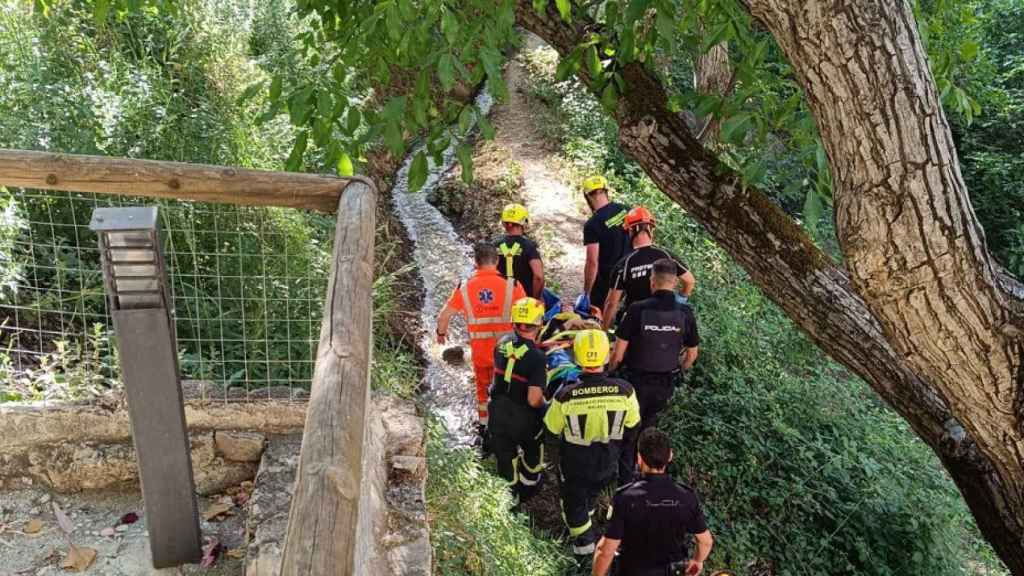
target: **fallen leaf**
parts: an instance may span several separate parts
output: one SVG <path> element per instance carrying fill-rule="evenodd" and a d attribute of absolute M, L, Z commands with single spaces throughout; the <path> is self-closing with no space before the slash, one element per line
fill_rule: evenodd
<path fill-rule="evenodd" d="M 59 526 L 65 534 L 69 535 L 74 531 L 74 527 L 70 519 L 61 509 L 56 502 L 52 502 L 52 507 Z"/>
<path fill-rule="evenodd" d="M 244 558 L 246 554 L 246 550 L 243 548 L 233 548 L 235 549 L 230 549 L 226 551 L 226 555 L 231 558 L 237 559 Z"/>
<path fill-rule="evenodd" d="M 139 516 L 133 512 L 129 512 L 122 516 L 119 520 L 115 526 L 129 524 L 133 524 L 139 520 Z"/>
<path fill-rule="evenodd" d="M 227 515 L 230 511 L 232 507 L 232 504 L 221 502 L 217 502 L 208 507 L 203 514 L 203 518 L 208 521 L 223 515 Z"/>
<path fill-rule="evenodd" d="M 83 547 L 78 547 L 72 544 L 68 553 L 61 563 L 61 567 L 66 570 L 70 570 L 76 572 L 82 572 L 88 569 L 95 560 L 97 553 L 95 549 Z"/>
<path fill-rule="evenodd" d="M 27 521 L 23 530 L 27 534 L 35 534 L 41 531 L 43 527 L 43 522 L 36 518 L 34 518 Z"/>
<path fill-rule="evenodd" d="M 106 527 L 100 531 L 100 535 L 104 537 L 112 537 L 116 534 L 116 530 L 114 528 L 110 527 Z"/>
<path fill-rule="evenodd" d="M 224 495 L 226 496 L 222 496 L 216 501 L 223 504 L 232 505 L 233 507 L 234 502 L 232 497 L 230 496 Z"/>
<path fill-rule="evenodd" d="M 213 566 L 223 549 L 223 547 L 217 538 L 213 537 L 209 537 L 206 544 L 203 548 L 203 557 L 200 564 L 201 567 L 206 568 Z"/>
<path fill-rule="evenodd" d="M 254 486 L 254 482 L 249 480 L 245 481 L 243 481 L 240 485 L 241 489 L 246 491 L 250 491 L 252 490 Z"/>

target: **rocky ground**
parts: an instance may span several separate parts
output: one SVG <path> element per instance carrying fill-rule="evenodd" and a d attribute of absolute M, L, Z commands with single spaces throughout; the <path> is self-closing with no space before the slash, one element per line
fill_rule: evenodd
<path fill-rule="evenodd" d="M 243 574 L 246 537 L 245 507 L 237 504 L 251 485 L 235 487 L 225 493 L 198 499 L 204 545 L 210 552 L 210 566 L 189 565 L 181 569 L 156 570 L 152 568 L 144 508 L 139 493 L 111 492 L 72 495 L 56 495 L 37 489 L 0 492 L 0 576 L 39 576 L 63 574 L 73 570 L 69 556 L 72 543 L 78 550 L 78 568 L 85 573 L 113 576 L 185 575 L 192 574 L 231 576 Z M 54 504 L 66 515 L 73 530 L 67 535 L 60 527 Z"/>

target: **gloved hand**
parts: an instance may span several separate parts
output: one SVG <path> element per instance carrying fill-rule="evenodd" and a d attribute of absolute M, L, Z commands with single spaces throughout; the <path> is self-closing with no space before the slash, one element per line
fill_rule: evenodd
<path fill-rule="evenodd" d="M 589 295 L 585 293 L 581 293 L 577 298 L 574 305 L 574 311 L 578 314 L 590 316 L 590 307 L 591 307 Z"/>

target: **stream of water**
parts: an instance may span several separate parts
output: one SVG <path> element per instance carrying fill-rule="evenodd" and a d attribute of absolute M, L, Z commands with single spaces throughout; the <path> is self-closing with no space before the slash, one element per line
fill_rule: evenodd
<path fill-rule="evenodd" d="M 455 142 L 443 154 L 443 162 L 437 166 L 431 161 L 426 183 L 420 191 L 408 191 L 408 175 L 413 156 L 424 147 L 419 145 L 410 152 L 397 174 L 392 194 L 393 204 L 414 246 L 414 260 L 425 290 L 421 316 L 424 334 L 419 343 L 426 359 L 424 399 L 433 411 L 443 419 L 453 439 L 460 444 L 468 444 L 472 438 L 476 419 L 476 399 L 464 322 L 454 321 L 449 332 L 448 345 L 437 345 L 435 337 L 437 316 L 457 283 L 473 272 L 472 250 L 459 236 L 445 217 L 427 201 L 428 196 L 438 185 L 442 176 L 455 164 Z M 446 347 L 463 346 L 465 362 L 454 366 L 441 358 Z M 477 107 L 486 115 L 494 101 L 485 90 L 476 97 Z"/>

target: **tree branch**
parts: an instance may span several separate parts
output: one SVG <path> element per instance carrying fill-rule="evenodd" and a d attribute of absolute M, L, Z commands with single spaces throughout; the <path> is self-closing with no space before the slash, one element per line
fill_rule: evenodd
<path fill-rule="evenodd" d="M 951 414 L 947 399 L 939 395 L 933 385 L 918 375 L 889 343 L 879 323 L 852 285 L 846 271 L 832 263 L 789 216 L 758 190 L 744 185 L 738 175 L 697 142 L 681 115 L 670 112 L 664 87 L 651 72 L 635 62 L 622 69 L 627 86 L 613 115 L 619 126 L 621 148 L 643 167 L 660 189 L 687 210 L 750 275 L 753 282 L 795 322 L 820 348 L 862 378 L 913 427 L 917 434 L 929 444 L 947 467 L 976 516 L 983 532 L 993 543 L 1006 538 L 1007 530 L 1019 532 L 1022 528 L 1006 503 L 1014 501 L 969 433 Z M 531 0 L 517 0 L 518 23 L 542 38 L 564 57 L 581 41 L 588 23 L 577 18 L 570 24 L 563 23 L 550 5 L 546 14 L 535 13 Z M 579 76 L 593 93 L 595 85 L 583 69 Z"/>

